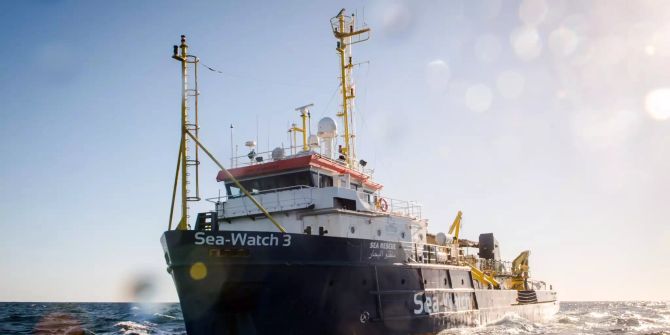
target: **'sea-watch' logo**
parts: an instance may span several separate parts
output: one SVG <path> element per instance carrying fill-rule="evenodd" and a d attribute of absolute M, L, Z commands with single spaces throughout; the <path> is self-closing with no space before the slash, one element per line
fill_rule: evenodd
<path fill-rule="evenodd" d="M 195 245 L 237 246 L 254 246 L 269 247 L 278 246 L 287 247 L 291 245 L 291 235 L 285 234 L 278 236 L 276 234 L 264 235 L 244 233 L 232 233 L 228 236 L 220 235 L 208 235 L 204 232 L 197 232 L 195 235 Z"/>

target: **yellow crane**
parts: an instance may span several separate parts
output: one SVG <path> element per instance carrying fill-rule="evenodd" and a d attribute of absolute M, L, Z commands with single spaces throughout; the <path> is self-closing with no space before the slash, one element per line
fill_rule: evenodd
<path fill-rule="evenodd" d="M 454 236 L 454 243 L 458 248 L 458 238 L 460 230 L 462 217 L 462 211 L 459 210 L 456 217 L 451 225 L 448 233 Z"/>
<path fill-rule="evenodd" d="M 525 290 L 527 287 L 527 280 L 529 276 L 529 257 L 531 251 L 527 250 L 522 252 L 513 260 L 512 265 L 512 276 L 510 282 L 510 288 L 518 290 Z"/>
<path fill-rule="evenodd" d="M 498 281 L 493 277 L 488 275 L 483 272 L 474 264 L 465 261 L 464 263 L 471 268 L 471 272 L 474 279 L 486 286 L 490 286 L 494 288 L 499 289 L 500 285 Z M 459 242 L 459 235 L 461 226 L 462 216 L 462 211 L 458 211 L 457 215 L 449 229 L 449 234 L 453 234 L 453 247 L 456 248 L 456 259 L 457 263 L 460 263 L 459 258 L 460 249 Z"/>

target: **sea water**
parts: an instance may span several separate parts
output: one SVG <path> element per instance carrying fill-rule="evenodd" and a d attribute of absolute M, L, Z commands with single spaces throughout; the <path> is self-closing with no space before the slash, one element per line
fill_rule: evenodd
<path fill-rule="evenodd" d="M 178 304 L 86 303 L 0 303 L 0 334 L 134 334 L 138 335 L 151 334 L 185 334 L 182 315 Z M 513 314 L 494 324 L 484 327 L 448 330 L 440 334 L 629 334 L 670 335 L 670 302 L 562 302 L 560 312 L 548 323 L 532 323 Z"/>

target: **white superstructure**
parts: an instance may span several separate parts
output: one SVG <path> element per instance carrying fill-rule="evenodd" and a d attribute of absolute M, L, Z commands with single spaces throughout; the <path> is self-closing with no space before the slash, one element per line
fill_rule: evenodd
<path fill-rule="evenodd" d="M 362 168 L 352 169 L 340 162 L 311 151 L 284 158 L 276 152 L 266 161 L 229 170 L 266 210 L 290 233 L 296 233 L 379 240 L 425 243 L 427 221 L 421 217 L 421 207 L 417 203 L 383 197 L 380 192 L 382 185 L 373 182 L 370 175 L 362 172 Z M 215 203 L 218 230 L 255 231 L 277 231 L 267 218 L 230 180 L 220 174 L 218 181 L 225 183 L 226 197 L 208 199 Z"/>

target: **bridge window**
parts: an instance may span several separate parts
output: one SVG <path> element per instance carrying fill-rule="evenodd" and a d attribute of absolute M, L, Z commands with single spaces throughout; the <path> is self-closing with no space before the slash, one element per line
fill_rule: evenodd
<path fill-rule="evenodd" d="M 334 207 L 342 209 L 355 211 L 356 209 L 356 202 L 355 200 L 347 199 L 336 197 L 333 198 L 334 202 Z"/>
<path fill-rule="evenodd" d="M 333 185 L 333 177 L 328 175 L 319 174 L 313 173 L 317 176 L 318 180 L 318 184 L 320 188 L 328 187 L 332 187 Z"/>
<path fill-rule="evenodd" d="M 234 184 L 230 183 L 232 184 L 227 184 L 226 187 L 228 196 L 233 197 L 237 197 L 242 195 L 242 193 L 239 187 L 238 187 Z"/>
<path fill-rule="evenodd" d="M 315 186 L 309 171 L 300 171 L 302 172 L 297 172 L 278 175 L 266 177 L 262 177 L 240 181 L 243 187 L 253 194 L 270 190 L 281 189 L 304 186 Z M 238 197 L 243 195 L 240 189 L 233 182 L 228 182 L 226 185 L 226 190 L 229 197 Z"/>

